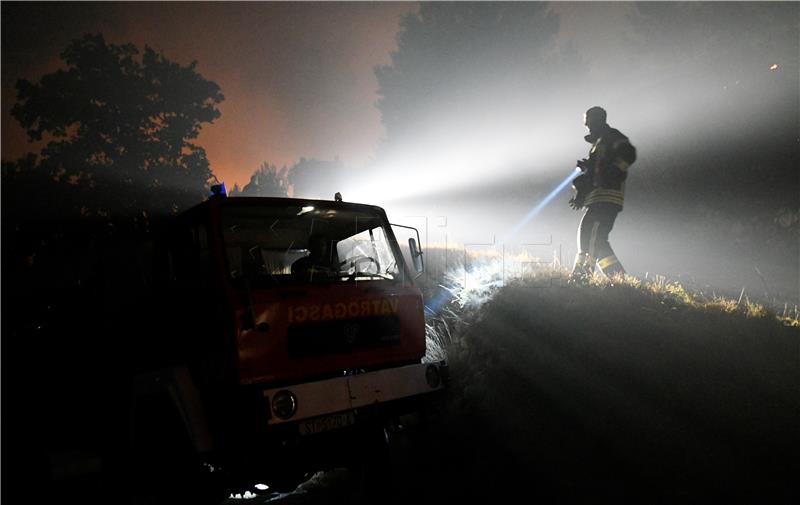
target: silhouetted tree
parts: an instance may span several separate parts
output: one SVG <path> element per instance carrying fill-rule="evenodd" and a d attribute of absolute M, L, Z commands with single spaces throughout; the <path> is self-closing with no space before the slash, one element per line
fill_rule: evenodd
<path fill-rule="evenodd" d="M 241 191 L 241 196 L 281 197 L 288 196 L 287 192 L 288 184 L 286 169 L 279 169 L 274 165 L 270 165 L 264 161 L 261 166 L 253 173 L 248 184 L 245 185 Z"/>
<path fill-rule="evenodd" d="M 548 11 L 547 4 L 535 2 L 478 2 L 448 3 L 433 2 L 421 4 L 417 13 L 408 14 L 401 20 L 401 28 L 397 36 L 398 48 L 391 56 L 391 64 L 375 68 L 379 86 L 379 107 L 389 143 L 410 136 L 424 135 L 422 129 L 439 115 L 454 117 L 463 111 L 468 115 L 477 107 L 490 101 L 496 109 L 504 99 L 533 95 L 542 90 L 545 81 L 553 72 L 552 64 L 546 69 L 548 45 L 558 30 L 558 17 Z M 515 107 L 509 103 L 502 106 Z"/>
<path fill-rule="evenodd" d="M 198 135 L 203 123 L 210 123 L 220 115 L 216 107 L 223 99 L 218 86 L 202 77 L 196 70 L 196 61 L 184 66 L 170 61 L 146 45 L 142 53 L 132 44 L 117 45 L 107 43 L 101 35 L 86 35 L 68 45 L 61 56 L 67 67 L 43 76 L 36 84 L 23 79 L 17 82 L 17 102 L 12 109 L 12 114 L 26 130 L 30 140 L 47 140 L 35 167 L 18 164 L 3 171 L 15 176 L 4 182 L 4 194 L 8 183 L 16 185 L 25 177 L 20 172 L 31 171 L 59 186 L 54 192 L 62 200 L 51 202 L 54 207 L 74 215 L 94 215 L 112 218 L 147 213 L 174 212 L 201 200 L 205 196 L 211 173 L 204 149 L 192 142 Z"/>
<path fill-rule="evenodd" d="M 13 162 L 2 161 L 2 205 L 4 225 L 18 222 L 25 217 L 32 219 L 38 219 L 51 212 L 59 199 L 57 195 L 58 184 L 56 180 L 57 175 L 51 174 L 40 167 L 38 156 L 31 153 Z M 63 185 L 62 192 L 68 192 L 75 189 L 73 185 Z"/>

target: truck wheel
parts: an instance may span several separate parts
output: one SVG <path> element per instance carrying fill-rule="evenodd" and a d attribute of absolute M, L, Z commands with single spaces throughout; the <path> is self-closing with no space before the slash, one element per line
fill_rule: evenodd
<path fill-rule="evenodd" d="M 359 442 L 358 460 L 354 466 L 356 473 L 361 481 L 361 486 L 367 503 L 386 503 L 391 495 L 393 482 L 392 475 L 392 460 L 389 440 L 387 432 L 383 426 L 375 426 L 364 430 L 360 435 Z"/>
<path fill-rule="evenodd" d="M 157 394 L 136 398 L 131 418 L 131 433 L 128 457 L 129 496 L 132 504 L 168 504 L 217 505 L 227 497 L 222 471 L 204 464 L 194 449 L 179 414 L 168 395 Z"/>

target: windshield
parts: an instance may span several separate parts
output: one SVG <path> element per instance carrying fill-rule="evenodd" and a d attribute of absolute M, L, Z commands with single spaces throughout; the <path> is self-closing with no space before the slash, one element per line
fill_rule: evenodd
<path fill-rule="evenodd" d="M 233 280 L 247 279 L 251 284 L 278 283 L 332 282 L 362 280 L 399 280 L 402 270 L 398 262 L 382 217 L 364 210 L 345 209 L 334 205 L 321 207 L 308 204 L 301 206 L 232 206 L 221 209 L 221 227 L 229 274 Z"/>

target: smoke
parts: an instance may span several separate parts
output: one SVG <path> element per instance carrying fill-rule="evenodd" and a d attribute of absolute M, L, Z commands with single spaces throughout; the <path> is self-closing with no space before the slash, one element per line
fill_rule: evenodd
<path fill-rule="evenodd" d="M 800 298 L 797 230 L 776 228 L 773 219 L 780 207 L 796 208 L 800 185 L 797 172 L 798 64 L 798 6 L 794 4 L 558 4 L 556 5 L 560 18 L 559 37 L 541 47 L 550 56 L 530 60 L 537 69 L 521 68 L 517 55 L 530 50 L 529 41 L 506 37 L 491 50 L 492 58 L 463 56 L 450 46 L 442 60 L 456 70 L 441 74 L 441 89 L 436 87 L 436 68 L 426 66 L 428 88 L 409 98 L 401 116 L 410 118 L 405 128 L 393 128 L 373 165 L 347 189 L 353 199 L 383 205 L 397 222 L 425 215 L 431 241 L 502 246 L 533 244 L 546 256 L 559 255 L 568 264 L 576 251 L 576 227 L 581 216 L 568 208 L 569 190 L 558 191 L 575 166 L 575 160 L 589 154 L 581 114 L 595 104 L 607 108 L 609 123 L 629 136 L 639 155 L 628 178 L 626 205 L 611 235 L 611 242 L 627 270 L 638 276 L 665 274 L 705 288 L 738 294 L 742 287 L 760 299 Z M 395 63 L 414 67 L 401 46 Z"/>

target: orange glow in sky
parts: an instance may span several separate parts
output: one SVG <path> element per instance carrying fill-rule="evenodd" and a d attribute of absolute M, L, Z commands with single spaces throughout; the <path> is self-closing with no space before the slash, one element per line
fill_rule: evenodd
<path fill-rule="evenodd" d="M 293 166 L 301 157 L 331 160 L 337 157 L 347 164 L 357 166 L 368 161 L 384 132 L 375 104 L 378 97 L 374 66 L 388 63 L 402 14 L 416 9 L 413 3 L 310 3 L 302 2 L 250 3 L 139 2 L 108 4 L 33 5 L 36 10 L 22 19 L 29 24 L 12 47 L 6 43 L 14 34 L 3 36 L 2 158 L 10 161 L 39 148 L 28 143 L 23 130 L 9 114 L 16 98 L 14 84 L 19 77 L 35 81 L 60 66 L 58 55 L 70 41 L 87 33 L 102 33 L 108 42 L 118 44 L 131 42 L 141 49 L 146 44 L 164 53 L 167 58 L 185 65 L 196 59 L 202 76 L 217 83 L 226 99 L 220 105 L 221 118 L 204 127 L 197 142 L 205 148 L 213 171 L 229 187 L 245 184 L 263 161 L 279 166 Z M 50 33 L 48 37 L 31 39 L 29 33 Z M 13 23 L 4 18 L 4 30 Z"/>

